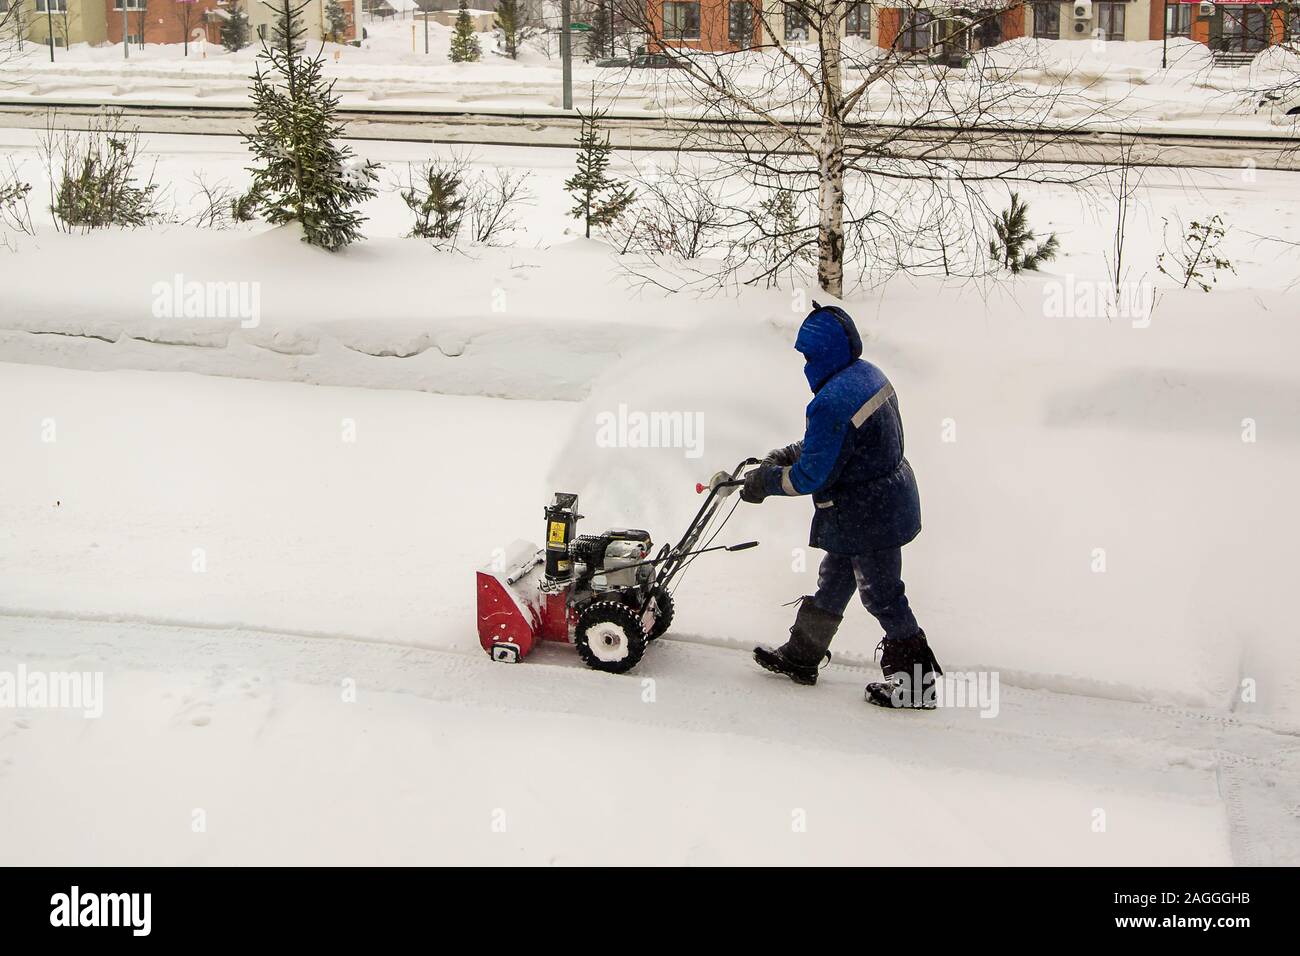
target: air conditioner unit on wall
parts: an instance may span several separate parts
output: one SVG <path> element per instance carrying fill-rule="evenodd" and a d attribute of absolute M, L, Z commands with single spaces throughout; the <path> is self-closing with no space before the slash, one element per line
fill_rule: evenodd
<path fill-rule="evenodd" d="M 1090 31 L 1090 23 L 1087 21 L 1080 20 L 1073 23 L 1073 32 L 1078 35 L 1088 34 Z"/>
<path fill-rule="evenodd" d="M 1073 0 L 1073 17 L 1077 20 L 1091 20 L 1093 15 L 1092 0 Z"/>
<path fill-rule="evenodd" d="M 1198 7 L 1199 13 L 1202 18 L 1211 17 L 1215 14 L 1215 4 L 1206 0 L 1203 0 Z"/>

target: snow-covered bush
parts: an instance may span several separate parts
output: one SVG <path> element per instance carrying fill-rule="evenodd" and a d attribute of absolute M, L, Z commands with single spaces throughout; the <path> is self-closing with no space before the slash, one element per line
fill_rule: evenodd
<path fill-rule="evenodd" d="M 478 245 L 499 245 L 509 235 L 519 228 L 518 207 L 528 202 L 532 197 L 527 188 L 528 172 L 515 173 L 498 167 L 493 174 L 484 173 L 470 184 L 470 193 L 467 205 L 471 237 Z"/>
<path fill-rule="evenodd" d="M 0 175 L 0 229 L 17 231 L 31 235 L 34 231 L 28 201 L 31 185 L 21 180 L 11 159 L 9 173 Z"/>
<path fill-rule="evenodd" d="M 52 203 L 50 208 L 57 228 L 63 231 L 82 231 L 113 226 L 134 227 L 163 219 L 158 186 L 153 180 L 153 173 L 143 182 L 137 181 L 136 172 L 140 147 L 138 131 L 124 127 L 121 112 L 107 111 L 92 122 L 86 132 L 59 131 L 50 126 L 41 141 L 41 150 L 49 178 Z"/>
<path fill-rule="evenodd" d="M 499 168 L 492 172 L 470 173 L 470 159 L 455 158 L 450 160 L 431 161 L 409 172 L 407 183 L 398 193 L 416 218 L 408 237 L 430 239 L 440 248 L 454 249 L 463 237 L 478 245 L 497 245 L 518 228 L 517 208 L 531 198 L 526 188 L 529 173 L 515 173 Z"/>
<path fill-rule="evenodd" d="M 668 255 L 687 260 L 698 258 L 725 247 L 731 242 L 728 233 L 733 219 L 715 184 L 679 167 L 669 171 L 638 179 L 638 197 L 611 231 L 623 253 L 633 252 L 651 255 Z"/>
<path fill-rule="evenodd" d="M 195 178 L 196 198 L 199 204 L 198 209 L 185 220 L 184 224 L 206 228 L 223 229 L 231 228 L 237 223 L 250 221 L 254 218 L 248 209 L 248 194 L 239 192 L 225 181 L 210 183 L 200 172 Z"/>
<path fill-rule="evenodd" d="M 762 276 L 768 286 L 774 285 L 783 277 L 792 275 L 801 267 L 814 261 L 814 245 L 807 237 L 804 227 L 806 216 L 802 216 L 794 194 L 781 189 L 761 201 L 751 220 L 751 234 L 746 241 L 750 253 L 756 254 L 762 266 Z"/>
<path fill-rule="evenodd" d="M 463 189 L 464 163 L 457 161 L 449 163 L 435 161 L 424 164 L 419 170 L 418 177 L 412 177 L 407 187 L 399 194 L 415 216 L 415 222 L 408 236 L 453 243 L 458 235 L 465 211 L 466 197 Z"/>
<path fill-rule="evenodd" d="M 1216 213 L 1205 222 L 1193 221 L 1185 228 L 1179 223 L 1177 242 L 1171 247 L 1168 238 L 1169 221 L 1165 220 L 1165 249 L 1157 256 L 1157 267 L 1160 272 L 1180 282 L 1183 289 L 1194 283 L 1206 293 L 1217 283 L 1219 270 L 1235 272 L 1233 263 L 1218 253 L 1218 249 L 1227 232 L 1220 217 Z"/>

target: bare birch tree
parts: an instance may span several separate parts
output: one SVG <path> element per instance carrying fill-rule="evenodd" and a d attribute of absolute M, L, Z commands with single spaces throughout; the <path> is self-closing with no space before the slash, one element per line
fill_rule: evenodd
<path fill-rule="evenodd" d="M 14 0 L 10 0 L 6 7 L 0 10 L 0 67 L 17 60 L 24 54 L 25 25 L 23 4 Z M 14 77 L 0 80 L 0 88 L 13 83 Z"/>
<path fill-rule="evenodd" d="M 851 283 L 899 269 L 961 275 L 987 272 L 987 244 L 980 232 L 993 217 L 981 186 L 995 181 L 1077 183 L 1095 175 L 1082 148 L 1063 149 L 1063 140 L 1095 117 L 1104 107 L 1065 81 L 1020 80 L 1020 70 L 1035 66 L 1031 44 L 994 52 L 986 49 L 1025 8 L 1021 0 L 969 0 L 960 7 L 930 0 L 901 0 L 898 10 L 873 10 L 877 41 L 844 35 L 850 15 L 861 30 L 862 7 L 849 0 L 792 0 L 786 3 L 752 3 L 752 24 L 703 25 L 683 7 L 659 0 L 618 0 L 622 16 L 642 32 L 648 50 L 668 56 L 678 69 L 663 71 L 663 105 L 677 108 L 673 137 L 680 148 L 721 155 L 719 176 L 741 177 L 753 187 L 751 202 L 785 191 L 809 213 L 786 245 L 792 256 L 815 255 L 817 284 L 831 295 L 843 295 L 849 262 Z M 770 275 L 761 269 L 742 278 L 757 282 Z M 1113 117 L 1122 103 L 1104 105 Z M 701 36 L 722 29 L 728 36 Z"/>

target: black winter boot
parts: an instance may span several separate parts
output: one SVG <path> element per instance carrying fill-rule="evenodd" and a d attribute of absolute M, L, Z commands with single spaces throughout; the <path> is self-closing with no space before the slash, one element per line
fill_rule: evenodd
<path fill-rule="evenodd" d="M 790 631 L 790 639 L 779 648 L 774 650 L 761 646 L 754 649 L 755 662 L 767 670 L 788 676 L 798 684 L 815 685 L 822 660 L 831 658 L 828 649 L 842 619 L 842 615 L 835 615 L 816 606 L 811 596 L 804 596 L 797 611 L 796 620 Z"/>
<path fill-rule="evenodd" d="M 911 638 L 882 641 L 881 666 L 885 681 L 868 683 L 863 697 L 871 704 L 892 708 L 935 709 L 935 681 L 943 672 L 922 630 Z"/>

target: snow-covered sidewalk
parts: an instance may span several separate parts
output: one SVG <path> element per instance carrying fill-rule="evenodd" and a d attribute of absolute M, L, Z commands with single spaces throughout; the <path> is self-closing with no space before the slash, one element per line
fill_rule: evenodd
<path fill-rule="evenodd" d="M 488 864 L 867 864 L 884 843 L 905 838 L 907 862 L 929 864 L 1220 865 L 1232 862 L 1291 862 L 1280 805 L 1246 806 L 1265 794 L 1258 775 L 1273 776 L 1271 735 L 1228 718 L 1012 689 L 1004 692 L 999 719 L 983 720 L 974 709 L 899 716 L 870 708 L 859 699 L 866 670 L 832 666 L 816 689 L 798 688 L 760 672 L 740 653 L 670 641 L 654 647 L 636 673 L 617 678 L 585 670 L 567 648 L 547 648 L 521 666 L 497 665 L 483 657 L 353 640 L 138 624 L 0 617 L 0 665 L 105 671 L 105 713 L 96 721 L 63 711 L 0 712 L 0 816 L 21 823 L 0 846 L 2 864 L 461 863 Z"/>

